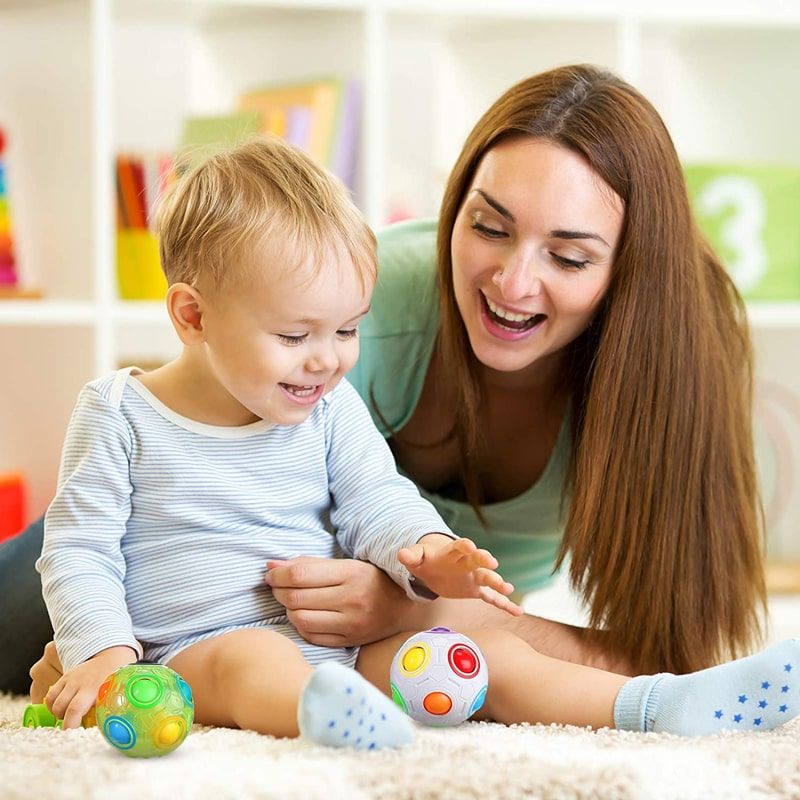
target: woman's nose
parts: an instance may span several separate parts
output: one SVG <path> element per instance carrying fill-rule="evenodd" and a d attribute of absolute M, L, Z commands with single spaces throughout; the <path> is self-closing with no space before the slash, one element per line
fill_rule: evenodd
<path fill-rule="evenodd" d="M 498 287 L 503 298 L 509 301 L 516 301 L 529 296 L 536 296 L 541 292 L 542 284 L 535 252 L 530 249 L 514 254 L 505 261 L 495 273 L 492 278 L 493 283 Z"/>

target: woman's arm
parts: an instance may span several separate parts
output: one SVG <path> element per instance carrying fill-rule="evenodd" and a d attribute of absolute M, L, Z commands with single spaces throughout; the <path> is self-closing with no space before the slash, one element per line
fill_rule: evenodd
<path fill-rule="evenodd" d="M 462 630 L 491 627 L 509 629 L 540 652 L 551 657 L 625 674 L 632 674 L 626 659 L 604 651 L 601 634 L 592 635 L 584 629 L 528 615 L 513 617 L 478 600 L 450 600 L 442 598 L 432 602 L 416 602 L 409 599 L 398 585 L 374 565 L 358 560 L 302 557 L 290 561 L 269 563 L 268 583 L 272 588 L 276 599 L 286 607 L 289 619 L 305 639 L 317 645 L 337 647 L 359 645 L 379 640 L 403 631 L 421 630 L 441 625 Z"/>

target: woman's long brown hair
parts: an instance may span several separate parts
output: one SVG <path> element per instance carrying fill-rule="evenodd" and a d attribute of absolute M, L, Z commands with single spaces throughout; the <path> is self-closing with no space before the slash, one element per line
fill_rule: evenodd
<path fill-rule="evenodd" d="M 454 222 L 483 155 L 508 137 L 541 137 L 579 153 L 624 202 L 625 214 L 609 290 L 590 328 L 569 346 L 565 361 L 572 402 L 572 452 L 565 485 L 566 526 L 557 566 L 569 555 L 571 581 L 590 607 L 590 627 L 605 630 L 604 641 L 640 671 L 692 671 L 746 651 L 761 635 L 760 611 L 764 610 L 763 529 L 752 442 L 752 354 L 744 304 L 724 269 L 695 226 L 676 149 L 658 113 L 639 92 L 612 74 L 586 64 L 555 69 L 520 82 L 499 98 L 474 127 L 448 180 L 440 215 L 438 251 L 441 321 L 439 346 L 448 381 L 459 392 L 455 430 L 464 455 L 464 482 L 472 505 L 479 506 L 475 449 L 480 437 L 481 388 L 473 355 L 454 296 L 450 244 Z"/>

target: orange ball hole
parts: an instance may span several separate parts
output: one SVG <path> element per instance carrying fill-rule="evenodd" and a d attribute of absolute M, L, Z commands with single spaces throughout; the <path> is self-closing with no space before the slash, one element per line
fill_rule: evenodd
<path fill-rule="evenodd" d="M 423 699 L 423 706 L 427 712 L 433 715 L 443 715 L 449 712 L 452 707 L 452 701 L 449 696 L 442 692 L 431 692 Z"/>
<path fill-rule="evenodd" d="M 100 687 L 98 691 L 97 698 L 98 702 L 102 703 L 107 695 L 110 688 L 112 684 L 112 679 L 107 679 Z"/>

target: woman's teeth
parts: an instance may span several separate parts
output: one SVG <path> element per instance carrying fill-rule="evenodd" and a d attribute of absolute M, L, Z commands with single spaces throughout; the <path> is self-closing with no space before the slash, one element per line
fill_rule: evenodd
<path fill-rule="evenodd" d="M 537 314 L 527 315 L 519 314 L 504 310 L 500 307 L 495 305 L 489 298 L 484 295 L 487 304 L 492 313 L 497 316 L 512 322 L 530 322 Z"/>
<path fill-rule="evenodd" d="M 547 318 L 544 314 L 537 313 L 530 315 L 525 315 L 509 311 L 502 308 L 493 303 L 488 297 L 481 292 L 486 304 L 490 317 L 492 317 L 495 324 L 510 331 L 517 332 L 526 331 L 536 326 Z"/>

